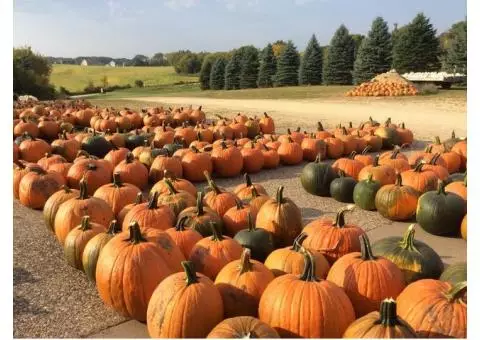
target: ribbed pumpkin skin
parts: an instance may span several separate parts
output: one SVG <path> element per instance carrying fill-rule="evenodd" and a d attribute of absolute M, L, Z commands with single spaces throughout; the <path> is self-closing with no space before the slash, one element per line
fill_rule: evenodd
<path fill-rule="evenodd" d="M 452 284 L 455 284 L 460 282 L 467 281 L 467 263 L 465 262 L 459 262 L 461 263 L 456 263 L 448 266 L 445 270 L 441 275 L 439 279 L 439 280 L 449 282 Z"/>
<path fill-rule="evenodd" d="M 243 167 L 243 158 L 241 153 L 236 147 L 232 146 L 227 147 L 224 143 L 221 147 L 215 148 L 212 150 L 211 157 L 214 171 L 220 176 L 225 177 L 232 177 L 238 175 L 241 171 Z"/>
<path fill-rule="evenodd" d="M 399 237 L 395 236 L 382 239 L 376 242 L 372 246 L 372 250 L 376 255 L 384 257 L 390 260 L 398 266 L 403 271 L 405 278 L 406 284 L 422 279 L 430 278 L 435 279 L 439 278 L 444 268 L 443 262 L 438 254 L 429 246 L 423 242 L 413 239 L 414 229 L 408 229 L 404 237 Z"/>
<path fill-rule="evenodd" d="M 194 283 L 187 284 L 188 277 L 186 273 L 180 272 L 171 275 L 161 282 L 155 290 L 148 305 L 147 318 L 147 326 L 150 337 L 155 338 L 204 338 L 223 318 L 223 305 L 221 296 L 214 284 L 209 278 L 200 273 L 193 273 L 196 278 Z"/>
<path fill-rule="evenodd" d="M 221 217 L 225 214 L 228 210 L 236 205 L 236 196 L 230 192 L 220 192 L 218 193 L 213 190 L 206 194 L 204 199 L 207 207 L 213 210 Z"/>
<path fill-rule="evenodd" d="M 13 182 L 13 194 L 16 199 L 20 198 L 19 197 L 19 188 L 21 179 L 28 173 L 34 170 L 42 170 L 42 169 L 37 163 L 17 162 L 19 163 L 15 163 L 14 167 Z"/>
<path fill-rule="evenodd" d="M 178 190 L 183 190 L 188 192 L 195 196 L 197 195 L 197 190 L 195 186 L 190 182 L 188 180 L 182 179 L 173 178 L 169 178 L 172 182 L 175 189 Z M 160 196 L 161 195 L 168 194 L 169 190 L 164 178 L 151 187 L 150 193 L 158 192 Z"/>
<path fill-rule="evenodd" d="M 381 187 L 381 183 L 377 181 L 373 181 L 371 177 L 369 179 L 359 182 L 356 185 L 353 192 L 353 200 L 355 204 L 359 207 L 364 210 L 376 210 L 375 203 L 375 198 L 376 194 Z"/>
<path fill-rule="evenodd" d="M 256 338 L 279 338 L 278 334 L 275 330 L 265 323 L 256 318 L 245 316 L 241 316 L 239 317 L 230 318 L 224 320 L 220 323 L 208 334 L 207 338 L 245 338 L 248 336 Z"/>
<path fill-rule="evenodd" d="M 180 250 L 166 233 L 158 230 L 149 228 L 142 231 L 140 236 L 144 239 L 137 242 L 138 238 L 134 238 L 129 231 L 120 233 L 110 240 L 102 250 L 98 259 L 96 271 L 96 283 L 99 296 L 106 305 L 114 309 L 123 316 L 130 317 L 140 321 L 146 321 L 147 306 L 153 292 L 159 283 L 171 274 L 181 271 L 181 262 L 185 259 Z M 136 229 L 140 232 L 137 224 Z"/>
<path fill-rule="evenodd" d="M 186 218 L 182 218 L 184 219 L 178 221 L 176 227 L 167 229 L 166 233 L 170 235 L 175 244 L 179 247 L 186 259 L 189 257 L 191 251 L 197 242 L 199 242 L 203 238 L 201 234 L 194 230 L 195 229 L 185 228 L 184 222 L 186 222 Z"/>
<path fill-rule="evenodd" d="M 124 219 L 122 226 L 122 230 L 127 231 L 131 222 L 136 221 L 142 229 L 151 228 L 161 230 L 165 230 L 173 227 L 175 220 L 175 214 L 169 206 L 163 205 L 157 206 L 156 201 L 158 196 L 155 194 L 151 197 L 149 202 L 136 205 L 128 212 Z"/>
<path fill-rule="evenodd" d="M 330 164 L 320 162 L 320 158 L 316 158 L 315 162 L 309 163 L 303 168 L 300 178 L 301 183 L 304 189 L 309 193 L 314 195 L 321 196 L 325 197 L 330 195 L 330 185 L 332 181 L 338 177 L 338 176 Z"/>
<path fill-rule="evenodd" d="M 382 216 L 395 221 L 401 221 L 410 219 L 415 215 L 419 194 L 416 190 L 408 186 L 403 186 L 397 175 L 397 183 L 381 187 L 377 193 L 375 199 L 375 205 L 378 211 Z"/>
<path fill-rule="evenodd" d="M 43 211 L 44 220 L 48 230 L 54 232 L 54 223 L 56 214 L 61 204 L 74 197 L 78 197 L 80 191 L 73 189 L 68 189 L 66 186 L 49 197 L 44 206 Z"/>
<path fill-rule="evenodd" d="M 363 163 L 357 160 L 349 158 L 340 158 L 333 163 L 332 167 L 337 173 L 339 170 L 343 170 L 347 176 L 351 177 L 357 180 L 360 172 L 365 166 Z"/>
<path fill-rule="evenodd" d="M 59 190 L 63 184 L 65 186 L 65 179 L 60 174 L 53 172 L 46 172 L 40 173 L 32 171 L 23 176 L 19 184 L 19 200 L 23 205 L 33 209 L 43 209 L 44 206 L 49 197 Z"/>
<path fill-rule="evenodd" d="M 247 248 L 251 250 L 252 258 L 261 262 L 264 262 L 268 255 L 274 250 L 273 239 L 271 233 L 261 228 L 256 228 L 252 226 L 251 228 L 242 230 L 237 233 L 234 238 L 242 247 Z"/>
<path fill-rule="evenodd" d="M 86 180 L 88 184 L 88 194 L 93 195 L 98 188 L 103 185 L 111 182 L 112 173 L 111 172 L 111 168 L 107 167 L 108 162 L 100 160 L 86 159 L 75 161 L 68 171 L 67 176 L 68 186 L 72 188 L 79 189 L 79 183 L 82 178 Z"/>
<path fill-rule="evenodd" d="M 110 206 L 115 216 L 118 216 L 118 213 L 127 205 L 134 201 L 138 193 L 141 192 L 139 188 L 129 183 L 123 183 L 114 181 L 114 183 L 106 184 L 102 186 L 95 191 L 94 196 L 95 197 L 102 199 Z"/>
<path fill-rule="evenodd" d="M 411 327 L 415 330 L 418 336 L 422 338 L 433 338 L 431 337 L 444 338 L 450 337 L 459 338 L 466 338 L 467 333 L 467 303 L 459 296 L 451 301 L 445 296 L 451 291 L 452 287 L 451 283 L 428 279 L 423 279 L 415 282 L 406 287 L 404 291 L 397 297 L 397 311 L 399 316 L 409 323 Z"/>
<path fill-rule="evenodd" d="M 256 183 L 252 183 L 250 176 L 247 174 L 244 175 L 245 181 L 246 182 L 238 185 L 234 188 L 233 193 L 241 200 L 249 200 L 253 198 L 253 190 L 255 189 L 257 195 L 268 195 L 268 194 L 264 187 L 260 184 Z"/>
<path fill-rule="evenodd" d="M 395 170 L 391 166 L 387 165 L 378 165 L 372 164 L 374 165 L 368 165 L 363 168 L 358 175 L 358 181 L 366 180 L 371 173 L 372 175 L 372 179 L 380 182 L 382 186 L 395 183 L 395 177 L 396 179 Z"/>

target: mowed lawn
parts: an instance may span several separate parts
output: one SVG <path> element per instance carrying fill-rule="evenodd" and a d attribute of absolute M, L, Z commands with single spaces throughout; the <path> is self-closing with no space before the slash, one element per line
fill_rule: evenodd
<path fill-rule="evenodd" d="M 152 87 L 177 84 L 183 82 L 185 83 L 198 82 L 198 77 L 194 75 L 180 75 L 174 72 L 174 68 L 169 66 L 159 67 L 118 67 L 96 66 L 65 65 L 55 64 L 52 69 L 50 80 L 58 89 L 61 85 L 70 91 L 82 91 L 91 81 L 96 86 L 101 86 L 103 77 L 106 76 L 108 81 L 108 86 L 117 85 L 129 85 L 134 86 L 136 80 L 142 80 L 146 87 Z"/>

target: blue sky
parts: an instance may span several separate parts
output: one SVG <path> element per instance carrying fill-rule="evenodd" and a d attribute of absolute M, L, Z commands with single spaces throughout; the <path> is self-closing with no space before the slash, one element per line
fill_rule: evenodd
<path fill-rule="evenodd" d="M 30 45 L 35 50 L 45 55 L 71 57 L 90 55 L 118 57 L 132 57 L 136 54 L 152 55 L 156 52 L 166 52 L 182 49 L 216 51 L 225 51 L 246 44 L 252 44 L 261 47 L 278 39 L 293 40 L 300 50 L 304 48 L 311 35 L 315 33 L 321 45 L 327 44 L 340 24 L 345 24 L 352 33 L 366 34 L 375 16 L 382 16 L 393 28 L 393 23 L 406 24 L 421 10 L 425 13 L 439 32 L 445 31 L 455 22 L 466 19 L 466 0 L 179 0 L 81 0 L 14 0 L 14 46 Z"/>

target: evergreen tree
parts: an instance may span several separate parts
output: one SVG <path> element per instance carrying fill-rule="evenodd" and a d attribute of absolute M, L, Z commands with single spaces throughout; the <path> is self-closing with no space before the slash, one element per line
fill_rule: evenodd
<path fill-rule="evenodd" d="M 354 60 L 355 60 L 359 51 L 359 49 L 362 43 L 365 38 L 365 36 L 361 34 L 352 34 L 351 36 L 354 42 Z"/>
<path fill-rule="evenodd" d="M 203 90 L 208 90 L 210 87 L 210 76 L 213 64 L 215 60 L 212 56 L 208 56 L 204 58 L 200 72 L 199 78 L 200 84 L 200 88 Z"/>
<path fill-rule="evenodd" d="M 355 44 L 347 28 L 342 24 L 335 33 L 329 45 L 327 57 L 325 61 L 325 65 L 323 77 L 325 85 L 345 85 L 352 84 L 352 75 L 354 60 L 354 54 Z"/>
<path fill-rule="evenodd" d="M 467 22 L 461 22 L 454 25 L 450 31 L 451 37 L 448 45 L 445 51 L 444 66 L 445 70 L 449 72 L 467 73 Z"/>
<path fill-rule="evenodd" d="M 257 85 L 261 88 L 269 87 L 273 87 L 273 78 L 275 74 L 276 70 L 276 58 L 274 55 L 272 45 L 268 44 L 263 50 L 261 54 Z"/>
<path fill-rule="evenodd" d="M 280 55 L 277 62 L 277 68 L 275 76 L 275 86 L 294 86 L 298 85 L 298 71 L 300 63 L 300 58 L 296 48 L 292 41 L 288 41 L 283 51 Z"/>
<path fill-rule="evenodd" d="M 361 45 L 356 59 L 354 65 L 354 83 L 357 84 L 367 81 L 379 74 L 386 72 L 391 69 L 392 55 L 392 49 L 391 36 L 389 32 L 387 23 L 381 17 L 377 17 L 374 21 L 366 39 L 364 39 Z"/>
<path fill-rule="evenodd" d="M 321 84 L 322 78 L 322 70 L 323 58 L 322 51 L 314 34 L 312 36 L 301 60 L 299 74 L 299 83 L 302 85 L 317 85 Z"/>
<path fill-rule="evenodd" d="M 242 50 L 238 49 L 234 51 L 232 56 L 230 60 L 227 64 L 225 70 L 225 82 L 224 82 L 226 90 L 234 90 L 240 88 L 240 77 L 242 57 L 241 54 Z"/>
<path fill-rule="evenodd" d="M 441 66 L 439 58 L 440 49 L 439 42 L 436 32 L 429 20 L 422 12 L 414 18 L 412 22 L 403 29 L 399 29 L 395 36 L 393 50 L 393 66 L 399 73 L 410 72 L 421 72 L 438 71 Z"/>
<path fill-rule="evenodd" d="M 242 49 L 241 56 L 242 56 L 240 76 L 240 89 L 251 88 L 257 88 L 257 80 L 259 68 L 258 51 L 254 46 L 245 46 L 240 49 Z"/>
<path fill-rule="evenodd" d="M 219 58 L 217 59 L 216 59 L 212 66 L 210 77 L 210 89 L 215 90 L 220 90 L 224 88 L 225 74 L 226 63 L 224 58 Z"/>

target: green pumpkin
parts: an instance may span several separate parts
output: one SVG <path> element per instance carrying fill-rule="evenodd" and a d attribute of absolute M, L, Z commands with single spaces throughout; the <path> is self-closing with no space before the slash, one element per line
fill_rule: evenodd
<path fill-rule="evenodd" d="M 273 239 L 272 234 L 268 231 L 264 229 L 260 228 L 256 228 L 253 222 L 250 214 L 248 214 L 248 228 L 237 232 L 234 238 L 242 247 L 250 249 L 252 258 L 261 262 L 264 262 L 267 257 L 274 249 Z"/>
<path fill-rule="evenodd" d="M 184 144 L 180 141 L 176 139 L 175 139 L 173 143 L 168 144 L 164 145 L 163 149 L 165 149 L 170 157 L 178 150 L 184 148 Z"/>
<path fill-rule="evenodd" d="M 113 148 L 112 144 L 108 141 L 102 136 L 97 134 L 94 129 L 93 135 L 88 137 L 83 140 L 81 145 L 81 149 L 86 151 L 88 153 L 97 157 L 102 158 Z"/>
<path fill-rule="evenodd" d="M 143 133 L 139 133 L 139 130 L 135 130 L 135 134 L 128 134 L 125 139 L 125 147 L 131 150 L 135 149 L 136 147 L 143 146 L 145 142 L 145 136 Z"/>
<path fill-rule="evenodd" d="M 372 245 L 374 253 L 390 260 L 398 266 L 404 272 L 406 283 L 408 284 L 415 281 L 428 278 L 435 279 L 439 278 L 444 268 L 444 265 L 439 255 L 429 246 L 423 242 L 414 239 L 415 229 L 412 223 L 403 237 L 397 236 L 389 237 L 379 240 Z"/>
<path fill-rule="evenodd" d="M 260 132 L 260 127 L 258 122 L 252 118 L 248 118 L 250 119 L 245 123 L 245 125 L 247 128 L 247 137 L 251 139 L 254 139 Z"/>
<path fill-rule="evenodd" d="M 396 129 L 389 127 L 389 125 L 391 120 L 389 117 L 385 124 L 385 127 L 381 127 L 376 129 L 375 131 L 375 135 L 378 136 L 382 138 L 383 148 L 386 149 L 391 149 L 395 147 L 393 146 L 400 145 L 401 143 L 401 139 Z"/>
<path fill-rule="evenodd" d="M 375 199 L 377 191 L 381 188 L 381 183 L 372 179 L 373 175 L 369 174 L 368 178 L 356 184 L 353 193 L 353 200 L 355 204 L 359 207 L 364 210 L 376 210 L 375 203 Z"/>
<path fill-rule="evenodd" d="M 449 282 L 453 285 L 454 285 L 460 282 L 467 281 L 467 263 L 465 262 L 459 262 L 461 263 L 456 263 L 448 266 L 444 271 L 440 277 L 440 280 L 443 281 Z"/>
<path fill-rule="evenodd" d="M 303 187 L 308 193 L 319 196 L 330 196 L 330 185 L 332 181 L 338 177 L 338 176 L 330 164 L 324 163 L 321 162 L 321 155 L 319 154 L 314 162 L 308 163 L 303 169 L 300 178 L 301 183 Z"/>
<path fill-rule="evenodd" d="M 340 202 L 347 203 L 353 203 L 353 192 L 357 182 L 354 178 L 350 177 L 346 177 L 344 172 L 341 169 L 339 172 L 340 177 L 333 180 L 330 185 L 330 193 L 332 197 L 336 200 Z"/>
<path fill-rule="evenodd" d="M 434 235 L 443 236 L 455 236 L 459 234 L 462 221 L 467 210 L 466 201 L 456 194 L 445 192 L 445 183 L 440 180 L 437 190 L 424 193 L 419 199 L 416 211 L 417 221 L 424 230 Z"/>

